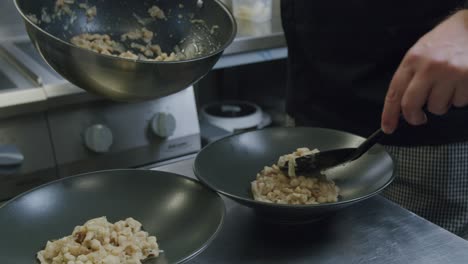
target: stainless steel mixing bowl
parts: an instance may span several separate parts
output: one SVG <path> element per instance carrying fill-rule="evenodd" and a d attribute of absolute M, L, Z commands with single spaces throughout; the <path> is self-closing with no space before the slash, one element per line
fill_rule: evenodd
<path fill-rule="evenodd" d="M 15 0 L 16 5 L 23 18 L 29 36 L 38 51 L 51 67 L 67 80 L 79 87 L 93 93 L 112 99 L 122 101 L 136 101 L 157 98 L 178 92 L 190 86 L 209 72 L 221 56 L 223 51 L 233 40 L 236 34 L 236 25 L 234 17 L 226 7 L 218 0 L 178 0 L 155 1 L 149 0 L 87 0 L 88 6 L 97 6 L 97 15 L 92 21 L 88 21 L 85 10 L 78 7 L 78 3 L 86 2 L 77 0 L 71 7 L 76 16 L 74 20 L 66 14 L 48 23 L 43 22 L 37 25 L 27 15 L 35 15 L 40 20 L 43 8 L 49 15 L 53 13 L 56 0 Z M 156 34 L 153 44 L 159 44 L 164 51 L 173 50 L 174 46 L 194 43 L 204 50 L 200 55 L 192 59 L 170 62 L 138 61 L 100 54 L 70 44 L 71 38 L 82 33 L 106 33 L 119 39 L 122 34 L 141 27 L 136 16 L 146 19 L 149 15 L 147 9 L 156 3 L 166 14 L 167 20 L 156 20 L 144 26 Z M 193 23 L 201 20 L 205 21 L 202 23 Z"/>

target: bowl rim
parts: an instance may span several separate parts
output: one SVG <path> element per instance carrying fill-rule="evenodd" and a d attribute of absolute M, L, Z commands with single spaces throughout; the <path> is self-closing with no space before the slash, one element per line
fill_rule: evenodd
<path fill-rule="evenodd" d="M 192 168 L 197 179 L 211 189 L 227 197 L 247 204 L 264 206 L 270 208 L 282 208 L 295 210 L 296 209 L 327 208 L 352 204 L 372 197 L 380 193 L 392 183 L 396 176 L 398 168 L 398 164 L 395 158 L 380 144 L 376 144 L 376 146 L 382 147 L 385 152 L 391 159 L 393 167 L 392 174 L 386 182 L 374 191 L 362 196 L 346 200 L 336 202 L 316 204 L 296 205 L 272 203 L 254 200 L 253 198 L 248 199 L 244 197 L 229 193 L 219 189 L 205 179 L 201 174 L 197 165 L 200 155 L 205 150 L 215 145 L 229 140 L 234 137 L 238 137 L 245 134 L 253 133 L 257 133 L 265 131 L 282 130 L 295 130 L 299 129 L 312 130 L 319 130 L 342 133 L 354 136 L 364 141 L 364 138 L 355 134 L 339 130 L 314 126 L 315 127 L 299 126 L 294 127 L 272 127 L 250 131 L 246 131 L 239 133 L 230 135 L 212 142 L 207 145 L 200 151 L 196 155 Z"/>
<path fill-rule="evenodd" d="M 170 172 L 146 169 L 108 169 L 82 173 L 70 176 L 64 178 L 60 178 L 38 186 L 22 193 L 14 197 L 6 202 L 0 206 L 0 211 L 19 199 L 33 192 L 51 185 L 57 184 L 68 180 L 72 180 L 76 178 L 90 176 L 94 174 L 106 173 L 121 172 L 132 172 L 139 171 L 151 173 L 161 174 L 165 174 L 170 177 L 177 177 L 181 179 L 188 180 L 202 187 L 206 190 L 214 194 L 216 199 L 220 202 L 221 206 L 221 214 L 218 225 L 216 229 L 211 235 L 200 247 L 196 249 L 188 255 L 175 262 L 175 264 L 183 263 L 190 260 L 194 258 L 200 254 L 214 241 L 221 231 L 224 225 L 227 213 L 225 204 L 222 198 L 219 194 L 211 189 L 204 186 L 201 182 L 197 180 L 184 175 L 174 173 Z"/>
<path fill-rule="evenodd" d="M 231 34 L 226 42 L 213 52 L 197 57 L 189 59 L 174 61 L 157 61 L 145 60 L 133 59 L 98 53 L 75 45 L 68 41 L 63 40 L 46 31 L 41 27 L 32 22 L 31 20 L 23 11 L 19 6 L 18 1 L 20 0 L 14 0 L 15 7 L 20 14 L 27 26 L 32 26 L 35 30 L 59 43 L 66 46 L 70 48 L 77 49 L 90 55 L 117 61 L 124 61 L 143 64 L 167 65 L 174 64 L 187 63 L 201 61 L 217 55 L 224 52 L 224 51 L 234 40 L 237 34 L 237 24 L 234 16 L 226 5 L 220 0 L 211 0 L 219 5 L 224 12 L 228 17 L 231 22 L 232 26 L 232 30 Z"/>

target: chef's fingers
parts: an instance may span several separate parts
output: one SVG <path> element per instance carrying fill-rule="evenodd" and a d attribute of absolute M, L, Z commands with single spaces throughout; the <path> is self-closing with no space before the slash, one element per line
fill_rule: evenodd
<path fill-rule="evenodd" d="M 452 102 L 453 106 L 458 107 L 464 107 L 468 105 L 468 77 L 466 77 L 463 79 L 455 85 L 455 89 Z"/>
<path fill-rule="evenodd" d="M 447 81 L 443 82 L 439 82 L 433 85 L 432 89 L 428 98 L 427 105 L 427 110 L 432 113 L 438 115 L 442 115 L 447 113 L 450 108 L 452 104 L 455 92 L 456 83 L 452 81 Z"/>
<path fill-rule="evenodd" d="M 423 71 L 418 71 L 413 78 L 404 93 L 401 102 L 401 109 L 404 117 L 407 122 L 412 125 L 421 125 L 427 122 L 427 117 L 423 109 L 423 108 L 426 103 L 430 93 L 434 84 L 434 80 Z"/>
<path fill-rule="evenodd" d="M 408 86 L 412 79 L 414 74 L 408 67 L 400 66 L 395 73 L 393 77 L 386 95 L 385 100 L 384 106 L 381 119 L 381 127 L 384 132 L 388 134 L 393 133 L 397 126 L 401 110 L 401 101 L 404 94 Z"/>

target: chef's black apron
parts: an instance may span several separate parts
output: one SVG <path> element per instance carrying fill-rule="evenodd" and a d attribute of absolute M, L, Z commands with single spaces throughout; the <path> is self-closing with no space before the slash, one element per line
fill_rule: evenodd
<path fill-rule="evenodd" d="M 366 137 L 379 127 L 384 98 L 391 79 L 407 50 L 423 35 L 464 4 L 462 0 L 404 0 L 384 1 L 362 0 L 334 1 L 299 0 L 283 0 L 281 4 L 283 25 L 289 49 L 287 111 L 296 120 L 296 124 L 303 125 L 333 128 L 350 132 Z M 430 115 L 427 125 L 399 130 L 384 143 L 395 145 L 433 145 L 460 142 L 468 139 L 468 111 L 452 111 L 441 117 Z"/>
<path fill-rule="evenodd" d="M 407 50 L 423 35 L 462 5 L 462 1 L 450 0 L 402 0 L 384 1 L 362 0 L 334 1 L 304 0 L 282 0 L 282 19 L 289 50 L 288 69 L 287 111 L 299 126 L 311 126 L 332 128 L 346 131 L 366 137 L 379 128 L 384 99 L 390 80 Z M 397 176 L 393 182 L 384 192 L 384 196 L 406 208 L 456 234 L 468 239 L 468 110 L 457 110 L 440 117 L 429 115 L 428 125 L 400 129 L 384 142 L 386 148 L 397 161 Z"/>

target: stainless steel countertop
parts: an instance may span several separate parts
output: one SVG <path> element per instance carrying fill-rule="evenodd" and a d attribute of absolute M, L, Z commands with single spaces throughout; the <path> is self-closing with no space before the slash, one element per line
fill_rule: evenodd
<path fill-rule="evenodd" d="M 307 263 L 386 264 L 439 264 L 444 263 L 457 264 L 468 263 L 468 241 L 456 236 L 404 209 L 381 196 L 377 196 L 361 203 L 343 210 L 328 220 L 300 228 L 280 227 L 263 223 L 258 220 L 251 210 L 224 198 L 227 210 L 227 214 L 224 225 L 219 235 L 207 249 L 188 263 L 301 263 Z M 164 165 L 155 169 L 184 175 L 195 178 L 192 171 L 193 157 L 175 163 Z"/>

